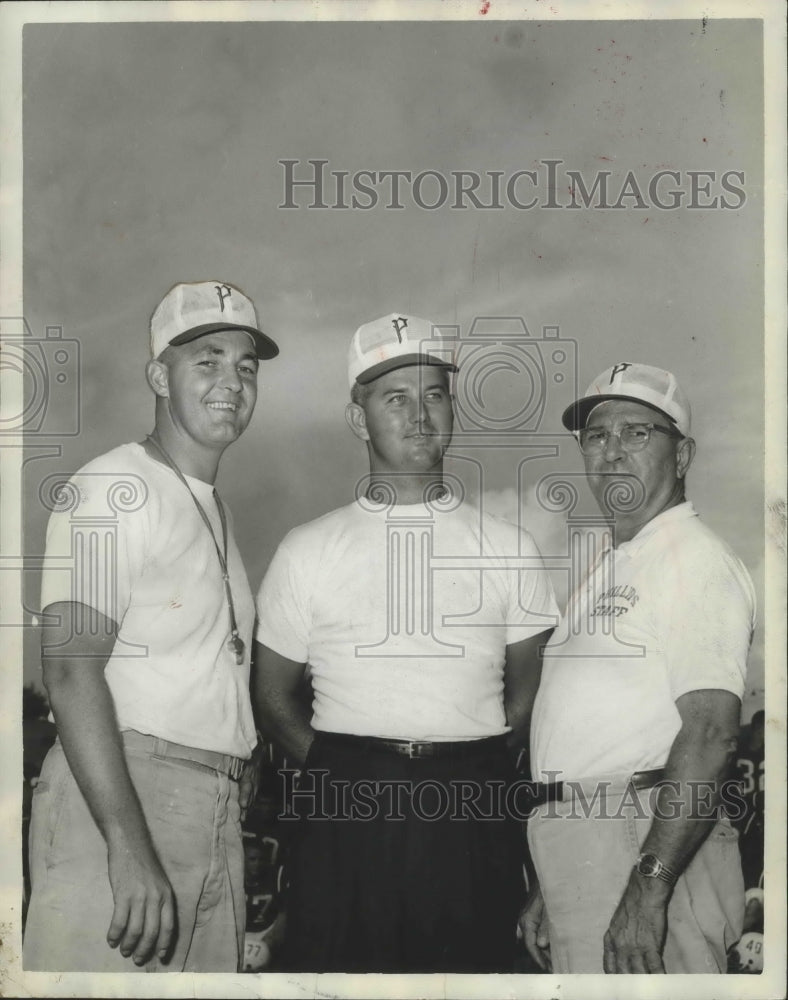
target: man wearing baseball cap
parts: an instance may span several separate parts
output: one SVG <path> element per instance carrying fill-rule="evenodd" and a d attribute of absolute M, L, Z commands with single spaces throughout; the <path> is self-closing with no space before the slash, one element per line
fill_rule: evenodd
<path fill-rule="evenodd" d="M 590 488 L 609 524 L 612 544 L 601 551 L 584 582 L 571 597 L 564 618 L 547 646 L 531 731 L 531 761 L 544 801 L 529 822 L 529 840 L 539 880 L 520 919 L 528 949 L 541 966 L 568 973 L 725 973 L 726 951 L 740 935 L 744 896 L 736 833 L 719 811 L 724 781 L 735 747 L 754 612 L 753 586 L 746 569 L 724 542 L 703 525 L 685 494 L 685 478 L 695 452 L 688 400 L 670 371 L 623 361 L 604 371 L 563 414 L 563 423 L 578 439 Z"/>
<path fill-rule="evenodd" d="M 43 678 L 59 733 L 34 794 L 31 834 L 32 891 L 24 943 L 25 968 L 58 971 L 237 971 L 244 926 L 243 863 L 239 816 L 251 797 L 255 769 L 247 766 L 257 742 L 248 689 L 254 603 L 226 509 L 214 486 L 221 455 L 246 429 L 256 404 L 258 361 L 275 357 L 279 348 L 259 328 L 254 305 L 238 288 L 221 281 L 176 284 L 152 313 L 147 381 L 155 396 L 155 427 L 143 442 L 125 444 L 88 463 L 58 490 L 48 528 L 41 601 L 44 625 L 42 643 Z"/>
<path fill-rule="evenodd" d="M 531 535 L 464 502 L 459 484 L 442 469 L 453 426 L 450 346 L 428 321 L 397 312 L 360 326 L 351 342 L 348 367 L 351 400 L 346 413 L 351 430 L 367 446 L 369 468 L 352 503 L 290 532 L 280 545 L 259 591 L 253 695 L 264 730 L 305 770 L 284 806 L 299 814 L 289 865 L 284 968 L 303 971 L 380 972 L 504 972 L 513 970 L 516 924 L 523 887 L 519 824 L 502 803 L 514 776 L 506 744 L 523 738 L 538 678 L 538 650 L 557 620 L 552 590 Z M 298 696 L 308 666 L 313 698 L 309 709 Z M 528 569 L 506 569 L 507 556 L 531 559 Z"/>

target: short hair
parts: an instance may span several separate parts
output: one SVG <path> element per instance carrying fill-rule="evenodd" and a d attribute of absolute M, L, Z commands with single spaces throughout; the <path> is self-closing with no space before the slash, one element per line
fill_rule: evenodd
<path fill-rule="evenodd" d="M 169 343 L 164 350 L 153 360 L 160 362 L 167 366 L 173 363 L 174 360 L 177 356 L 177 347 Z"/>
<path fill-rule="evenodd" d="M 370 384 L 362 384 L 356 381 L 351 388 L 350 393 L 351 402 L 362 407 L 364 407 L 370 391 Z"/>

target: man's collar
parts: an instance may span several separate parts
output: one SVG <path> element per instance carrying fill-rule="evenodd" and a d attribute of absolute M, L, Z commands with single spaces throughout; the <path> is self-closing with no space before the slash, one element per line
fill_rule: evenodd
<path fill-rule="evenodd" d="M 618 545 L 616 549 L 629 555 L 635 554 L 657 532 L 665 527 L 688 518 L 697 516 L 697 513 L 691 501 L 685 501 L 660 513 L 641 528 L 639 532 L 631 539 Z"/>

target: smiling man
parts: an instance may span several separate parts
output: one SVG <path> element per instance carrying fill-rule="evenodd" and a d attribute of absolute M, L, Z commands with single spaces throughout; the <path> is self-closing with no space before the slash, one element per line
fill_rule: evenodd
<path fill-rule="evenodd" d="M 604 549 L 571 602 L 545 653 L 543 675 L 533 714 L 532 765 L 546 801 L 529 822 L 529 838 L 539 881 L 521 918 L 526 944 L 539 965 L 563 973 L 717 973 L 726 971 L 726 951 L 741 934 L 744 895 L 736 833 L 719 811 L 723 783 L 735 748 L 754 611 L 753 587 L 746 569 L 725 544 L 700 522 L 685 494 L 685 478 L 695 451 L 687 399 L 671 373 L 642 364 L 620 363 L 602 373 L 563 415 L 563 424 L 577 436 L 590 488 L 612 528 L 613 547 Z"/>
<path fill-rule="evenodd" d="M 504 801 L 514 775 L 506 744 L 522 745 L 539 674 L 539 649 L 557 619 L 551 587 L 531 535 L 464 502 L 457 483 L 444 476 L 443 464 L 453 425 L 450 373 L 456 371 L 430 322 L 394 313 L 359 327 L 350 345 L 348 424 L 368 449 L 369 473 L 356 488 L 356 501 L 292 531 L 280 545 L 259 592 L 253 693 L 262 728 L 304 769 L 298 789 L 288 791 L 286 805 L 299 815 L 289 867 L 285 968 L 304 971 L 385 972 L 512 972 L 517 916 L 523 888 L 520 826 Z M 307 670 L 313 693 L 311 709 L 299 697 Z M 520 557 L 521 567 L 506 569 L 506 557 Z"/>
<path fill-rule="evenodd" d="M 125 444 L 85 465 L 61 490 L 49 524 L 42 586 L 44 679 L 59 734 L 34 793 L 31 833 L 32 892 L 24 942 L 25 968 L 58 971 L 237 971 L 244 926 L 243 860 L 239 818 L 252 793 L 255 770 L 247 765 L 257 742 L 248 689 L 253 600 L 227 512 L 214 487 L 221 455 L 245 430 L 256 406 L 258 361 L 275 357 L 279 348 L 259 330 L 254 304 L 237 287 L 214 281 L 175 285 L 152 315 L 148 382 L 156 398 L 154 431 L 141 443 Z"/>

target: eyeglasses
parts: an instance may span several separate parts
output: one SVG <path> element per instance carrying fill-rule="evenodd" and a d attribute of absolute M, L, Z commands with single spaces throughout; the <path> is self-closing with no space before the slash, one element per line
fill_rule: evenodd
<path fill-rule="evenodd" d="M 641 451 L 647 446 L 651 438 L 652 431 L 656 431 L 672 437 L 679 438 L 684 437 L 677 430 L 651 423 L 630 423 L 622 426 L 618 432 L 614 433 L 607 429 L 600 427 L 585 428 L 579 431 L 578 438 L 580 448 L 583 454 L 593 454 L 605 451 L 611 438 L 616 436 L 623 451 L 630 453 Z"/>

